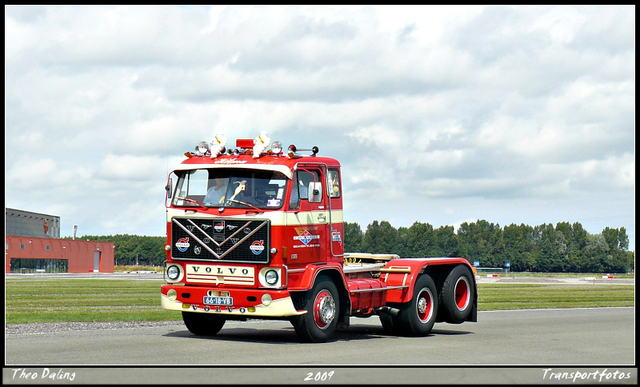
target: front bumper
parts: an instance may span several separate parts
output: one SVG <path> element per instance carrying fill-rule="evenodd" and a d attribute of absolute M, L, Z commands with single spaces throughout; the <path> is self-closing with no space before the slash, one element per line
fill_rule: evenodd
<path fill-rule="evenodd" d="M 161 306 L 167 310 L 218 314 L 232 317 L 253 318 L 278 318 L 295 316 L 305 314 L 306 311 L 296 311 L 289 292 L 281 290 L 251 289 L 244 289 L 205 287 L 162 285 L 161 290 Z M 228 292 L 233 301 L 232 305 L 205 305 L 203 299 L 212 292 Z M 172 288 L 178 294 L 174 299 L 170 299 L 167 294 Z"/>

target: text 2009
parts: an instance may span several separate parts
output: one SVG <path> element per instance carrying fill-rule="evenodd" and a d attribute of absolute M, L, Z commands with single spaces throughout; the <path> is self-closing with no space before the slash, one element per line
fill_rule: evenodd
<path fill-rule="evenodd" d="M 309 372 L 304 380 L 305 381 L 329 381 L 334 374 L 334 370 L 329 372 L 318 372 L 314 374 L 313 372 Z"/>

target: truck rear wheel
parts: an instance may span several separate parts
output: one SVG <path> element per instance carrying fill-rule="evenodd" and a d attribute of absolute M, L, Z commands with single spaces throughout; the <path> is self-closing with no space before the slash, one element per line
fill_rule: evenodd
<path fill-rule="evenodd" d="M 326 277 L 319 277 L 316 283 L 312 289 L 307 295 L 305 307 L 307 313 L 293 318 L 292 323 L 298 336 L 305 342 L 325 342 L 332 336 L 336 329 L 338 321 L 339 303 L 338 292 L 334 283 Z"/>
<path fill-rule="evenodd" d="M 415 284 L 413 297 L 411 301 L 401 306 L 401 311 L 398 320 L 398 325 L 402 333 L 409 336 L 426 336 L 432 329 L 436 320 L 438 304 L 437 292 L 435 284 L 431 277 L 427 273 L 419 276 Z"/>
<path fill-rule="evenodd" d="M 226 321 L 224 317 L 217 315 L 202 313 L 186 312 L 182 312 L 183 320 L 188 330 L 195 335 L 206 336 L 212 336 L 217 334 L 222 328 Z"/>
<path fill-rule="evenodd" d="M 442 286 L 440 294 L 440 304 L 444 307 L 443 315 L 446 322 L 455 324 L 459 324 L 465 321 L 472 312 L 475 294 L 473 283 L 474 283 L 471 271 L 463 265 L 458 265 L 447 276 Z"/>

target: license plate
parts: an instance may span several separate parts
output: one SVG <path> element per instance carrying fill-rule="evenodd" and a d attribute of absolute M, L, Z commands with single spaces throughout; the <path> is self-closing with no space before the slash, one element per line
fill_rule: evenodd
<path fill-rule="evenodd" d="M 203 303 L 209 305 L 218 305 L 229 306 L 233 305 L 233 298 L 231 297 L 213 297 L 205 296 L 203 299 Z"/>

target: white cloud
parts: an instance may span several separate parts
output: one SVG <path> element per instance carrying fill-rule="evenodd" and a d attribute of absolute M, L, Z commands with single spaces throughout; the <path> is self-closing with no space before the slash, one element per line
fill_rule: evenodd
<path fill-rule="evenodd" d="M 203 28 L 200 33 L 203 34 L 213 33 L 217 28 L 221 13 L 222 13 L 226 6 L 211 6 L 209 10 L 209 16 L 210 20 L 209 24 L 204 27 Z"/>
<path fill-rule="evenodd" d="M 393 131 L 393 129 L 382 125 L 372 125 L 374 126 L 363 127 L 359 127 L 353 132 L 348 134 L 348 136 L 354 138 L 359 142 L 363 144 L 369 144 L 371 143 L 381 150 L 396 150 L 397 146 L 401 143 L 401 139 L 398 135 L 398 133 Z"/>
<path fill-rule="evenodd" d="M 163 160 L 153 156 L 135 156 L 131 155 L 119 156 L 109 154 L 101 161 L 96 177 L 109 180 L 124 180 L 143 181 L 148 179 L 149 177 L 158 175 L 158 166 L 162 165 Z"/>
<path fill-rule="evenodd" d="M 29 160 L 24 158 L 7 171 L 6 176 L 7 182 L 12 186 L 19 186 L 28 190 L 32 190 L 40 186 L 45 186 L 53 184 L 54 173 L 57 169 L 57 164 L 54 160 L 50 159 Z"/>

